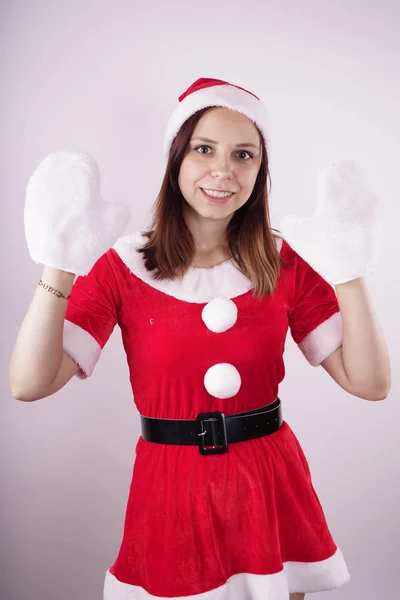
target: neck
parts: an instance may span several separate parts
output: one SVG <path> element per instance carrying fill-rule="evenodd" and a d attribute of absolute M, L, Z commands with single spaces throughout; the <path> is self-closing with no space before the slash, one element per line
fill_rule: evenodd
<path fill-rule="evenodd" d="M 229 258 L 229 253 L 226 232 L 227 220 L 208 220 L 201 217 L 193 211 L 186 211 L 185 218 L 185 222 L 193 237 L 195 248 L 194 263 L 208 263 L 213 263 L 218 264 Z"/>
<path fill-rule="evenodd" d="M 222 253 L 223 252 L 218 253 L 217 252 L 213 253 L 208 253 L 210 254 L 202 253 L 196 253 L 193 259 L 191 266 L 199 268 L 211 268 L 218 265 L 222 263 L 230 258 L 228 252 Z"/>

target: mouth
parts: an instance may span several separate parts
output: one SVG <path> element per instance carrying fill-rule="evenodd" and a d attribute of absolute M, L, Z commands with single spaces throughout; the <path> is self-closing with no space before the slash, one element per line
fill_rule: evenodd
<path fill-rule="evenodd" d="M 204 196 L 210 201 L 214 203 L 223 204 L 229 201 L 233 197 L 234 193 L 229 191 L 216 190 L 200 188 Z"/>

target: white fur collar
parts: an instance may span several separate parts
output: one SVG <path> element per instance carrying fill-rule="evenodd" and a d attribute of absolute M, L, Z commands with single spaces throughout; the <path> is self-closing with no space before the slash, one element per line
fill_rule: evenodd
<path fill-rule="evenodd" d="M 130 235 L 119 238 L 113 247 L 122 260 L 133 274 L 152 287 L 168 295 L 187 302 L 198 303 L 205 303 L 221 296 L 229 298 L 233 298 L 243 294 L 250 290 L 252 285 L 249 279 L 239 271 L 232 260 L 228 260 L 216 266 L 209 268 L 201 268 L 191 267 L 183 277 L 172 280 L 159 281 L 154 279 L 151 274 L 144 266 L 143 254 L 137 252 L 136 248 L 144 244 L 146 238 L 139 231 Z M 279 253 L 282 246 L 282 238 L 275 238 Z"/>

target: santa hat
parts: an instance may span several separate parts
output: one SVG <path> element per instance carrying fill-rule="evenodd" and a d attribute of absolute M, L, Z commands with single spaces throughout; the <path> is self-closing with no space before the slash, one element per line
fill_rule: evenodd
<path fill-rule="evenodd" d="M 199 78 L 179 98 L 179 103 L 170 117 L 167 126 L 164 139 L 164 154 L 167 159 L 172 143 L 184 122 L 195 113 L 204 108 L 213 106 L 218 107 L 226 107 L 244 114 L 257 125 L 263 136 L 266 146 L 268 139 L 268 133 L 270 126 L 266 110 L 260 99 L 253 93 L 243 88 L 222 80 L 209 78 Z"/>

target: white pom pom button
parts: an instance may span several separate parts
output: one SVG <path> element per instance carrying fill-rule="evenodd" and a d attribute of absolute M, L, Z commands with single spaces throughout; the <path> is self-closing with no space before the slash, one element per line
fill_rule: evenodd
<path fill-rule="evenodd" d="M 228 363 L 220 363 L 209 368 L 204 377 L 204 384 L 207 392 L 211 395 L 217 398 L 224 399 L 233 397 L 239 390 L 241 386 L 241 378 L 237 369 L 232 365 Z"/>
<path fill-rule="evenodd" d="M 212 300 L 203 308 L 202 315 L 202 319 L 208 329 L 216 333 L 221 333 L 226 331 L 232 327 L 236 323 L 238 311 L 236 305 L 231 299 L 224 297 L 220 297 Z"/>

